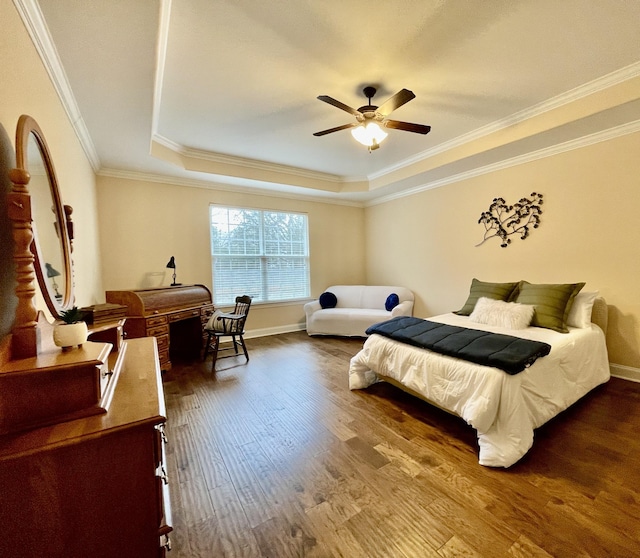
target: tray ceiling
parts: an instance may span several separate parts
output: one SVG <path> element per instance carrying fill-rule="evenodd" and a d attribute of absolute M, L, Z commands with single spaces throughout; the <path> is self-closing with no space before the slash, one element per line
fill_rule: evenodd
<path fill-rule="evenodd" d="M 42 53 L 98 173 L 162 177 L 230 187 L 266 189 L 288 193 L 363 202 L 442 184 L 461 176 L 583 142 L 607 134 L 637 130 L 640 86 L 640 3 L 621 0 L 562 0 L 468 2 L 464 0 L 375 2 L 355 0 L 257 2 L 246 0 L 110 0 L 106 2 L 63 0 L 16 0 L 29 30 L 40 40 Z M 392 129 L 380 149 L 370 153 L 345 131 L 314 138 L 313 132 L 350 122 L 350 115 L 315 99 L 327 94 L 355 108 L 367 103 L 361 91 L 366 84 L 378 86 L 377 105 L 403 87 L 412 90 L 417 98 L 392 113 L 395 119 L 432 125 L 432 133 L 423 136 Z"/>

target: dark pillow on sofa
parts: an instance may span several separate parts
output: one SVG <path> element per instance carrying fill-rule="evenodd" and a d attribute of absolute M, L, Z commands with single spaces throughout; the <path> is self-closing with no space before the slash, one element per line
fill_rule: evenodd
<path fill-rule="evenodd" d="M 330 308 L 334 308 L 337 303 L 337 299 L 336 295 L 328 291 L 321 294 L 319 298 L 319 303 L 323 309 Z"/>
<path fill-rule="evenodd" d="M 391 311 L 400 303 L 399 298 L 397 294 L 395 293 L 391 293 L 387 298 L 385 302 L 385 308 L 387 311 Z"/>

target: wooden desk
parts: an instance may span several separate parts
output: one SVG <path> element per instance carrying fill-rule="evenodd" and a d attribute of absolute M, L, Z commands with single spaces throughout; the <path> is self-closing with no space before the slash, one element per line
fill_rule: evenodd
<path fill-rule="evenodd" d="M 127 305 L 127 315 L 124 331 L 127 338 L 154 336 L 157 341 L 161 369 L 165 371 L 171 369 L 171 354 L 193 358 L 199 357 L 203 344 L 202 332 L 203 327 L 214 308 L 209 289 L 203 285 L 185 285 L 141 290 L 106 291 L 106 302 Z"/>

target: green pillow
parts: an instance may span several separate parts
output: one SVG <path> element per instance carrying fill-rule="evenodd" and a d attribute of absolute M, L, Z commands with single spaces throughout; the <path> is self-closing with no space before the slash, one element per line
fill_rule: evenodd
<path fill-rule="evenodd" d="M 576 296 L 586 283 L 566 284 L 532 284 L 521 280 L 516 302 L 535 306 L 535 312 L 530 326 L 542 327 L 563 333 L 568 333 L 567 319 Z"/>
<path fill-rule="evenodd" d="M 480 297 L 484 297 L 496 300 L 506 301 L 510 301 L 511 294 L 515 291 L 519 284 L 518 282 L 512 283 L 493 283 L 480 281 L 474 278 L 471 285 L 469 296 L 463 308 L 458 311 L 454 312 L 455 314 L 467 316 L 473 312 L 477 301 Z"/>

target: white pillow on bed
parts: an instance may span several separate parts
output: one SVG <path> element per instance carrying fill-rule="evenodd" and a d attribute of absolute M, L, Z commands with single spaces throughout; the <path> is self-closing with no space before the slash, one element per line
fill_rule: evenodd
<path fill-rule="evenodd" d="M 479 298 L 473 311 L 469 316 L 469 320 L 479 323 L 511 329 L 523 329 L 528 327 L 534 315 L 535 307 L 531 305 L 509 302 L 482 297 Z"/>
<path fill-rule="evenodd" d="M 599 294 L 598 290 L 591 292 L 580 292 L 575 298 L 567 318 L 567 325 L 571 327 L 584 328 L 588 328 L 591 323 L 592 310 L 595 300 Z"/>

